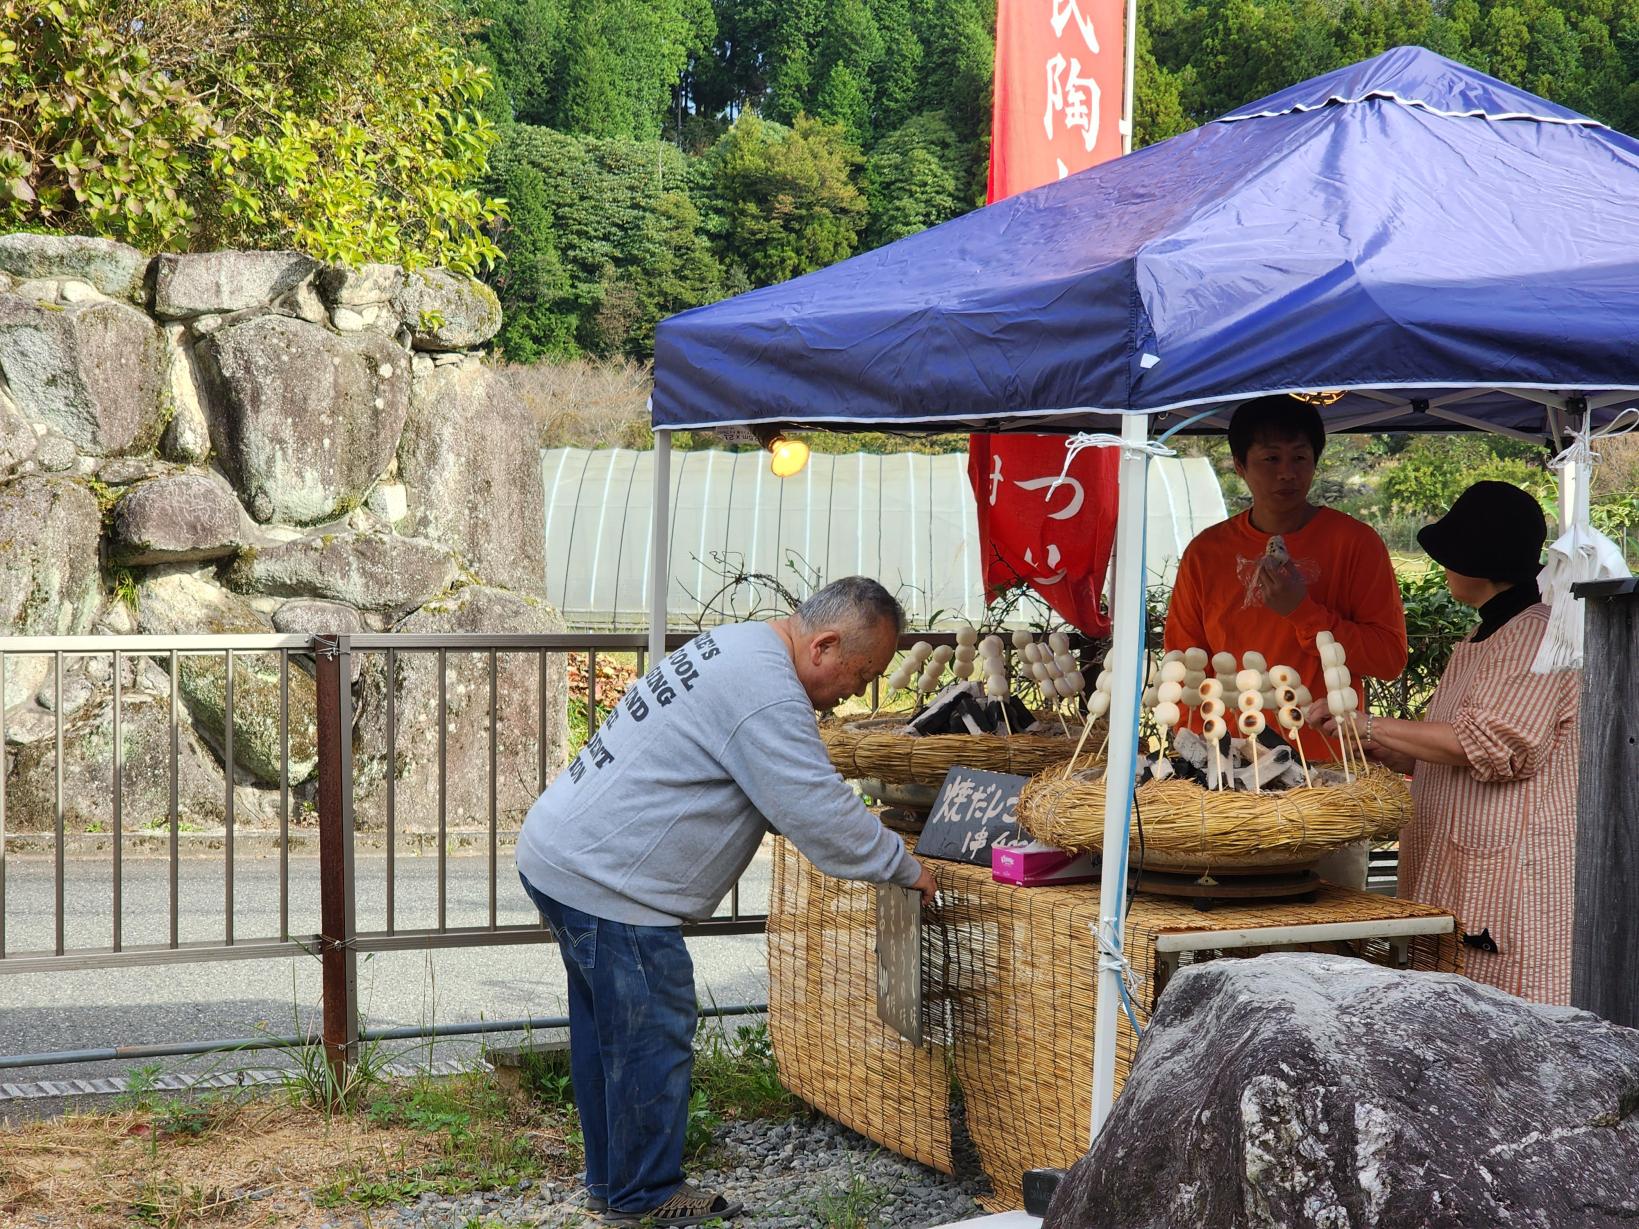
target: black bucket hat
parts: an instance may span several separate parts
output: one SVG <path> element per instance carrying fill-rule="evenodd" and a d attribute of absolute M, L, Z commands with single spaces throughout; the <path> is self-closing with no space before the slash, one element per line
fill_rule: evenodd
<path fill-rule="evenodd" d="M 1420 529 L 1416 538 L 1427 554 L 1442 566 L 1461 575 L 1483 579 L 1518 583 L 1535 578 L 1541 567 L 1541 554 L 1547 535 L 1546 519 L 1536 499 L 1524 490 L 1509 483 L 1488 480 L 1475 483 L 1465 490 L 1441 519 Z"/>

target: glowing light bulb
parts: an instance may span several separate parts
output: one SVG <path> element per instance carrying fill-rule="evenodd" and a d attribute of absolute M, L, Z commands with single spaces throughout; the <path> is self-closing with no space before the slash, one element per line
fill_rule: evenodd
<path fill-rule="evenodd" d="M 801 440 L 782 437 L 777 437 L 768 445 L 771 456 L 770 467 L 773 474 L 781 478 L 788 478 L 800 472 L 808 463 L 810 450 L 807 444 Z"/>

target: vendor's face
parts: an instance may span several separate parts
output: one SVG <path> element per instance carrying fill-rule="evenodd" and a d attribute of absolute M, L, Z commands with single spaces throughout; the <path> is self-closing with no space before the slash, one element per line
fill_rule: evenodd
<path fill-rule="evenodd" d="M 1236 457 L 1234 464 L 1236 472 L 1246 484 L 1252 497 L 1254 508 L 1278 514 L 1296 512 L 1306 507 L 1316 468 L 1316 458 L 1312 445 L 1306 437 L 1287 436 L 1279 437 L 1258 436 L 1248 450 L 1245 460 Z"/>
<path fill-rule="evenodd" d="M 1461 604 L 1476 608 L 1482 606 L 1494 596 L 1510 586 L 1486 579 L 1469 576 L 1444 568 L 1446 583 L 1453 598 Z"/>
<path fill-rule="evenodd" d="M 871 632 L 857 632 L 846 638 L 833 630 L 821 631 L 799 650 L 798 677 L 815 709 L 828 709 L 846 698 L 863 693 L 873 680 L 881 676 L 891 663 L 897 648 L 898 632 L 891 622 L 883 620 Z"/>

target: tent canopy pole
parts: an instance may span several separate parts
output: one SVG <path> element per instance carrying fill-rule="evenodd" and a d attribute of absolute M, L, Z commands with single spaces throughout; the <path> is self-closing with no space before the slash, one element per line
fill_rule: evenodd
<path fill-rule="evenodd" d="M 1138 724 L 1144 662 L 1144 523 L 1146 514 L 1148 457 L 1143 449 L 1148 437 L 1148 417 L 1134 412 L 1123 419 L 1116 551 L 1116 574 L 1111 599 L 1112 625 L 1112 681 L 1105 797 L 1105 818 L 1098 927 L 1099 965 L 1094 1036 L 1090 1142 L 1095 1141 L 1112 1107 L 1114 1097 L 1117 1027 L 1123 992 L 1123 905 L 1125 900 L 1129 814 L 1138 749 Z"/>

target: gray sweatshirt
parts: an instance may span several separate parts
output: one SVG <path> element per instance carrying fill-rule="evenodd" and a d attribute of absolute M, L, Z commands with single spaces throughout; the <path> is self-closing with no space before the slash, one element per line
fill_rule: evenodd
<path fill-rule="evenodd" d="M 585 747 L 531 807 L 519 838 L 515 859 L 520 872 L 538 891 L 584 913 L 634 925 L 671 925 L 709 917 L 752 859 L 766 830 L 784 835 L 824 873 L 841 878 L 912 885 L 919 871 L 900 838 L 882 826 L 831 766 L 818 733 L 814 710 L 797 678 L 787 647 L 777 632 L 762 622 L 722 626 L 687 643 L 636 681 Z"/>

